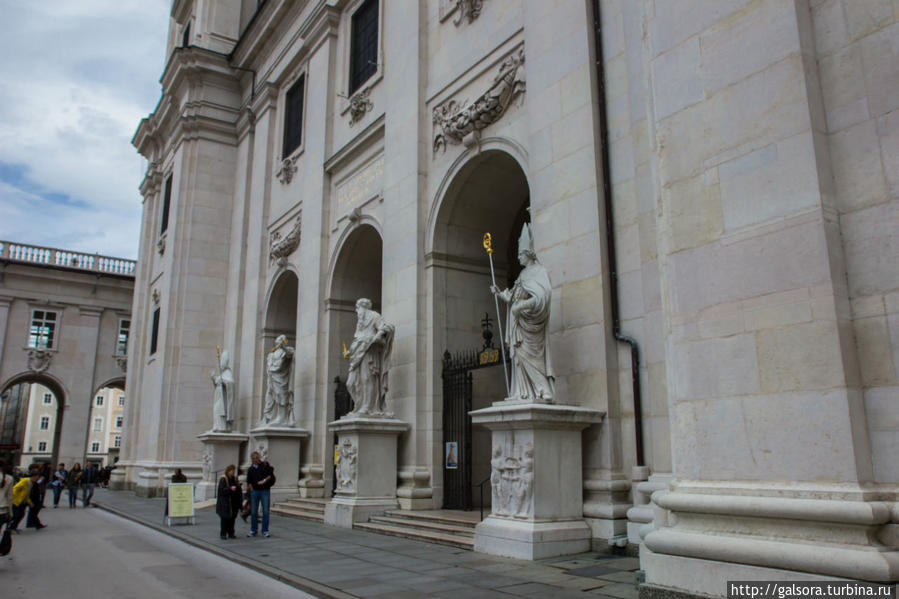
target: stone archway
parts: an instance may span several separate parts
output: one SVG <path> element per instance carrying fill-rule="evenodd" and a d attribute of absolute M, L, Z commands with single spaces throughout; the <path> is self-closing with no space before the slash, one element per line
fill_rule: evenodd
<path fill-rule="evenodd" d="M 51 414 L 53 433 L 41 438 L 49 443 L 47 454 L 50 458 L 38 460 L 55 464 L 59 459 L 60 439 L 67 400 L 67 395 L 60 382 L 46 375 L 31 373 L 24 373 L 13 377 L 5 383 L 0 392 L 0 456 L 11 464 L 27 467 L 31 460 L 30 455 L 45 455 L 43 451 L 35 451 L 37 439 L 31 448 L 24 446 L 29 428 L 39 435 L 41 411 Z M 33 403 L 43 404 L 44 389 L 52 396 L 49 410 Z M 23 462 L 23 453 L 27 462 Z"/>
<path fill-rule="evenodd" d="M 485 232 L 491 232 L 496 282 L 501 288 L 508 287 L 520 271 L 517 261 L 517 241 L 522 224 L 529 220 L 530 189 L 524 171 L 516 158 L 503 150 L 487 149 L 471 158 L 456 170 L 439 200 L 426 262 L 430 272 L 432 327 L 432 363 L 438 369 L 433 378 L 434 411 L 443 412 L 442 394 L 439 366 L 443 352 L 477 348 L 483 343 L 481 324 L 486 312 L 493 322 L 494 344 L 498 349 L 501 337 L 493 298 L 489 290 L 491 279 L 488 259 L 482 242 Z M 479 409 L 506 397 L 502 367 L 473 371 L 472 409 Z M 487 431 L 474 429 L 470 437 L 470 488 L 489 476 L 490 436 Z M 439 453 L 435 480 L 441 481 L 443 443 L 438 442 Z M 472 504 L 477 507 L 479 500 L 476 488 L 472 488 Z M 505 320 L 505 308 L 501 305 L 501 312 Z"/>

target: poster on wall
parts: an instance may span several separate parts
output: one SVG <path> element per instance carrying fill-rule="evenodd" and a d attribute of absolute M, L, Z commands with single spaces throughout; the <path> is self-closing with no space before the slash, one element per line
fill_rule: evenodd
<path fill-rule="evenodd" d="M 458 469 L 458 442 L 445 442 L 445 469 Z"/>

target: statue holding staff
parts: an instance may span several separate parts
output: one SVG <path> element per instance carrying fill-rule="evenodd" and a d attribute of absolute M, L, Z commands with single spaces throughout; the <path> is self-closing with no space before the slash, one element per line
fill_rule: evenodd
<path fill-rule="evenodd" d="M 286 335 L 279 335 L 274 347 L 266 358 L 267 386 L 263 418 L 264 424 L 287 425 L 294 425 L 293 404 L 293 393 L 290 389 L 291 381 L 291 368 L 295 349 L 287 345 L 287 339 Z"/>
<path fill-rule="evenodd" d="M 218 360 L 218 372 L 213 371 L 210 376 L 214 385 L 213 426 L 213 431 L 220 432 L 230 432 L 234 418 L 234 379 L 232 370 L 229 363 L 229 354 L 227 350 L 222 351 L 217 345 L 216 351 Z"/>
<path fill-rule="evenodd" d="M 554 396 L 554 377 L 551 365 L 548 328 L 552 287 L 546 268 L 537 261 L 530 226 L 526 223 L 522 229 L 518 246 L 518 258 L 524 268 L 511 289 L 500 290 L 495 284 L 490 286 L 493 294 L 508 305 L 506 340 L 510 349 L 511 375 L 511 387 L 509 400 L 551 403 Z"/>
<path fill-rule="evenodd" d="M 386 395 L 388 388 L 388 372 L 395 327 L 384 320 L 380 314 L 372 309 L 372 301 L 361 297 L 356 303 L 357 323 L 354 338 L 349 349 L 344 351 L 344 358 L 350 360 L 347 388 L 354 402 L 353 415 L 386 416 Z"/>

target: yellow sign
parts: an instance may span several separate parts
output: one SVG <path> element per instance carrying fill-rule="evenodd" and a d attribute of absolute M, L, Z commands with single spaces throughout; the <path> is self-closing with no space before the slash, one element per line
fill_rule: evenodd
<path fill-rule="evenodd" d="M 339 447 L 336 443 L 334 446 L 334 466 L 338 465 L 339 459 Z"/>
<path fill-rule="evenodd" d="M 194 517 L 193 488 L 193 483 L 170 483 L 168 489 L 169 517 Z"/>
<path fill-rule="evenodd" d="M 489 349 L 482 351 L 479 355 L 479 364 L 482 365 L 496 363 L 500 361 L 500 353 L 498 349 Z"/>

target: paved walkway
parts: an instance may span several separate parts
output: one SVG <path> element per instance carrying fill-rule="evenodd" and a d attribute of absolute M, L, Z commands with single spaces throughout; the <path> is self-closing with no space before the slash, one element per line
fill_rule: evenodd
<path fill-rule="evenodd" d="M 100 507 L 247 566 L 319 597 L 336 598 L 360 597 L 385 599 L 463 597 L 467 599 L 515 597 L 581 598 L 602 597 L 621 599 L 636 599 L 635 573 L 639 561 L 632 558 L 590 553 L 532 562 L 503 558 L 424 542 L 329 526 L 314 522 L 272 515 L 270 524 L 271 538 L 246 538 L 248 526 L 238 517 L 238 539 L 223 541 L 219 539 L 219 520 L 212 508 L 198 510 L 195 524 L 166 527 L 163 518 L 165 500 L 140 498 L 129 492 L 98 490 L 93 501 Z"/>

